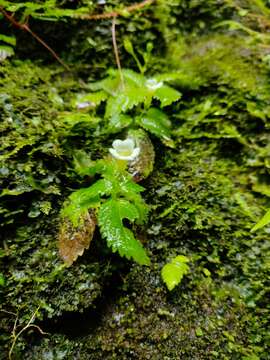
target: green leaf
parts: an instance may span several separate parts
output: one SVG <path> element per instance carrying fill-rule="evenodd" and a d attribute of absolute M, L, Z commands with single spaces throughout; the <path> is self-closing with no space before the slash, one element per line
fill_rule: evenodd
<path fill-rule="evenodd" d="M 91 203 L 91 199 L 96 198 L 96 196 L 108 195 L 110 194 L 112 190 L 112 186 L 110 182 L 109 181 L 104 179 L 97 180 L 94 184 L 87 188 L 79 189 L 81 190 L 76 191 L 70 195 L 70 200 L 74 202 L 76 201 L 77 202 L 82 205 L 86 204 L 90 201 Z"/>
<path fill-rule="evenodd" d="M 174 289 L 174 287 L 180 283 L 184 275 L 188 273 L 189 271 L 189 266 L 185 263 L 190 262 L 188 258 L 182 255 L 178 255 L 180 256 L 175 257 L 171 262 L 167 264 L 162 268 L 161 275 L 164 282 L 166 283 L 167 287 L 170 291 Z"/>
<path fill-rule="evenodd" d="M 59 115 L 59 118 L 69 126 L 73 127 L 74 126 L 80 123 L 85 123 L 90 127 L 95 129 L 100 120 L 99 118 L 90 115 L 90 114 L 78 112 L 66 112 Z"/>
<path fill-rule="evenodd" d="M 109 119 L 109 126 L 110 132 L 116 132 L 123 129 L 124 128 L 128 127 L 132 122 L 132 118 L 129 115 L 116 113 Z"/>
<path fill-rule="evenodd" d="M 135 239 L 133 233 L 127 228 L 123 226 L 122 219 L 127 219 L 132 222 L 139 217 L 139 213 L 136 207 L 128 201 L 123 199 L 117 200 L 113 199 L 109 199 L 101 205 L 98 216 L 98 223 L 101 229 L 101 233 L 104 238 L 106 238 L 108 246 L 111 247 L 113 252 L 118 251 L 121 256 L 125 256 L 129 259 L 132 258 L 141 265 L 149 265 L 150 261 L 143 247 L 139 241 Z"/>
<path fill-rule="evenodd" d="M 0 41 L 2 41 L 10 45 L 15 46 L 16 44 L 16 38 L 12 36 L 8 36 L 6 35 L 0 34 Z"/>
<path fill-rule="evenodd" d="M 1 272 L 0 275 L 0 286 L 4 286 L 5 284 L 5 279 L 3 274 Z"/>
<path fill-rule="evenodd" d="M 140 116 L 136 118 L 137 123 L 141 126 L 146 130 L 150 131 L 151 133 L 164 140 L 167 141 L 171 140 L 171 132 L 166 122 L 166 118 L 165 113 L 163 118 L 162 113 L 162 112 L 156 109 L 150 108 L 147 113 Z"/>
<path fill-rule="evenodd" d="M 89 162 L 87 171 L 85 171 L 85 175 L 87 175 L 92 176 L 96 174 L 100 174 L 108 170 L 109 165 L 106 161 L 101 159 L 102 160 L 92 161 L 91 160 L 91 165 Z"/>
<path fill-rule="evenodd" d="M 101 102 L 106 100 L 108 96 L 108 94 L 104 91 L 97 91 L 99 92 L 90 93 L 83 95 L 79 95 L 73 103 L 73 106 L 76 108 L 80 108 L 84 103 L 86 108 L 93 108 L 99 105 Z"/>
<path fill-rule="evenodd" d="M 130 86 L 135 86 L 135 85 L 140 88 L 141 88 L 144 86 L 145 82 L 145 77 L 142 75 L 129 69 L 123 69 L 122 72 L 126 83 Z"/>
<path fill-rule="evenodd" d="M 88 168 L 92 166 L 93 165 L 93 161 L 91 161 L 90 157 L 85 151 L 81 150 L 76 150 L 73 156 L 73 160 L 75 171 L 80 175 L 88 175 Z"/>
<path fill-rule="evenodd" d="M 88 84 L 87 86 L 90 90 L 94 91 L 103 90 L 109 94 L 112 95 L 116 92 L 119 86 L 120 80 L 119 82 L 119 78 L 115 77 L 115 78 L 109 76 L 109 77 L 106 78 L 96 82 Z"/>
<path fill-rule="evenodd" d="M 161 107 L 167 106 L 180 99 L 181 97 L 181 93 L 171 87 L 164 85 L 163 86 L 157 89 L 154 94 L 154 98 L 157 98 L 161 103 Z"/>
<path fill-rule="evenodd" d="M 259 222 L 251 229 L 251 232 L 254 232 L 259 229 L 269 224 L 270 222 L 270 209 L 269 209 Z"/>
<path fill-rule="evenodd" d="M 143 72 L 143 67 L 136 54 L 133 47 L 131 40 L 125 36 L 123 44 L 125 49 L 134 59 L 141 73 Z"/>
<path fill-rule="evenodd" d="M 112 96 L 108 99 L 106 108 L 105 117 L 107 118 L 111 118 L 116 115 L 131 109 L 141 103 L 144 103 L 147 97 L 148 93 L 143 90 L 145 89 L 140 89 L 140 91 L 137 87 L 133 86 L 129 86 L 128 88 L 126 87 L 124 91 L 119 92 L 116 96 Z"/>
<path fill-rule="evenodd" d="M 172 128 L 171 127 L 171 122 L 166 114 L 162 111 L 156 108 L 150 107 L 147 113 L 148 117 L 150 117 L 154 119 L 159 123 L 161 124 L 168 129 Z"/>
<path fill-rule="evenodd" d="M 120 182 L 120 191 L 122 196 L 123 196 L 132 203 L 134 204 L 137 209 L 139 215 L 137 223 L 141 224 L 145 222 L 147 218 L 148 212 L 148 208 L 143 199 L 139 194 L 140 192 L 144 191 L 144 188 L 136 183 L 132 181 L 127 181 L 123 182 Z"/>
<path fill-rule="evenodd" d="M 103 160 L 92 161 L 87 153 L 82 150 L 77 150 L 73 156 L 74 164 L 75 171 L 80 175 L 83 176 L 87 175 L 89 176 L 93 176 L 96 174 L 100 174 L 106 171 L 106 170 L 108 166 L 107 162 Z"/>
<path fill-rule="evenodd" d="M 81 216 L 86 214 L 89 208 L 94 208 L 98 206 L 100 202 L 100 196 L 105 195 L 109 195 L 112 190 L 112 184 L 108 180 L 102 179 L 99 180 L 90 187 L 81 189 L 74 192 L 69 196 L 69 201 L 68 205 L 63 208 L 61 212 L 62 217 L 67 217 L 71 221 L 74 226 L 78 226 L 79 220 Z"/>

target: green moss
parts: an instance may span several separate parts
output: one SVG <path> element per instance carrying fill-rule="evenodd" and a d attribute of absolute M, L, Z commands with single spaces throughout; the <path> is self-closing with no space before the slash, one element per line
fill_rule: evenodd
<path fill-rule="evenodd" d="M 102 157 L 111 141 L 111 134 L 100 133 L 101 119 L 93 120 L 90 114 L 83 113 L 84 122 L 77 121 L 81 116 L 74 107 L 74 98 L 87 92 L 86 78 L 100 79 L 112 61 L 110 22 L 106 21 L 96 24 L 70 23 L 70 31 L 77 27 L 62 53 L 79 72 L 66 74 L 59 68 L 22 61 L 5 62 L 1 69 L 3 94 L 0 99 L 3 141 L 1 145 L 3 193 L 1 214 L 6 225 L 0 252 L 1 262 L 0 274 L 6 281 L 0 288 L 2 310 L 19 313 L 19 324 L 24 325 L 39 305 L 38 324 L 46 331 L 51 320 L 50 335 L 40 337 L 29 330 L 18 341 L 14 353 L 17 358 L 38 359 L 156 359 L 269 359 L 269 255 L 268 227 L 251 235 L 250 230 L 269 205 L 269 103 L 268 66 L 265 44 L 240 31 L 229 32 L 223 28 L 213 28 L 219 21 L 231 19 L 242 22 L 258 31 L 263 29 L 239 13 L 239 6 L 249 9 L 250 2 L 204 1 L 159 1 L 156 7 L 149 8 L 144 16 L 138 14 L 131 18 L 121 18 L 117 29 L 120 55 L 125 67 L 135 67 L 134 61 L 122 48 L 122 37 L 129 36 L 136 51 L 145 49 L 147 42 L 159 42 L 148 65 L 148 72 L 155 73 L 159 70 L 183 74 L 172 82 L 183 94 L 182 101 L 164 109 L 172 121 L 176 147 L 172 151 L 153 139 L 156 155 L 154 171 L 143 183 L 146 201 L 152 208 L 146 228 L 134 229 L 151 255 L 151 268 L 147 269 L 128 263 L 128 272 L 122 259 L 109 256 L 105 246 L 96 235 L 89 250 L 69 269 L 63 267 L 58 257 L 56 243 L 59 208 L 69 192 L 90 180 L 75 176 L 71 163 L 74 152 L 82 149 L 92 158 Z M 191 271 L 170 294 L 161 280 L 160 271 L 163 265 L 179 253 L 189 257 Z M 101 301 L 99 318 L 94 325 L 90 324 L 87 334 L 77 336 L 56 326 L 63 323 L 67 313 L 86 313 Z M 2 325 L 1 342 L 4 351 L 0 356 L 4 359 L 10 346 L 10 336 L 15 319 L 3 312 L 1 316 Z M 259 7 L 252 4 L 251 13 L 265 19 Z M 106 282 L 113 283 L 114 291 L 109 294 L 104 289 Z M 114 283 L 116 273 L 120 274 L 121 282 Z M 68 327 L 76 327 L 78 323 L 70 321 Z M 54 39 L 49 30 L 47 40 Z"/>

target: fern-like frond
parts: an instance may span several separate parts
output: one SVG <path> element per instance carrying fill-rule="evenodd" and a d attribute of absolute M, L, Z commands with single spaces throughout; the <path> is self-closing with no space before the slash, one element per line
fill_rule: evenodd
<path fill-rule="evenodd" d="M 184 275 L 188 273 L 189 271 L 189 267 L 186 263 L 190 261 L 189 260 L 186 256 L 181 255 L 174 257 L 171 262 L 167 264 L 162 268 L 161 275 L 164 282 L 166 283 L 167 287 L 170 291 L 174 289 L 174 287 L 180 283 Z"/>
<path fill-rule="evenodd" d="M 113 252 L 119 252 L 120 255 L 128 258 L 128 259 L 132 258 L 141 265 L 149 265 L 150 261 L 141 243 L 136 239 L 131 231 L 123 225 L 123 219 L 127 219 L 132 222 L 139 218 L 139 212 L 135 206 L 126 200 L 122 199 L 109 199 L 101 205 L 98 216 L 98 223 L 100 227 L 102 236 L 106 239 L 109 247 L 111 247 Z"/>

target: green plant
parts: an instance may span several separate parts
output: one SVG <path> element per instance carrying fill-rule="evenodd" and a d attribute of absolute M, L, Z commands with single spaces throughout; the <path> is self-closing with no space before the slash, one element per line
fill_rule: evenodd
<path fill-rule="evenodd" d="M 179 255 L 174 258 L 170 262 L 163 266 L 161 273 L 162 278 L 165 283 L 166 283 L 167 287 L 170 291 L 174 289 L 176 285 L 178 285 L 181 281 L 184 275 L 188 273 L 190 268 L 186 263 L 190 261 L 189 260 L 186 256 L 180 255 Z"/>
<path fill-rule="evenodd" d="M 97 222 L 100 228 L 101 234 L 107 241 L 108 246 L 121 255 L 130 258 L 143 265 L 149 265 L 149 259 L 140 243 L 134 237 L 130 229 L 124 226 L 123 221 L 142 223 L 147 219 L 147 208 L 140 194 L 144 189 L 133 181 L 147 177 L 152 170 L 154 159 L 154 151 L 150 140 L 142 129 L 146 130 L 160 138 L 167 145 L 173 147 L 173 141 L 171 137 L 171 123 L 165 112 L 156 107 L 151 106 L 153 100 L 157 100 L 162 108 L 171 104 L 179 99 L 181 95 L 178 91 L 165 84 L 166 76 L 148 78 L 129 69 L 121 70 L 110 70 L 108 77 L 103 80 L 87 85 L 92 92 L 85 94 L 80 94 L 71 104 L 79 110 L 92 113 L 92 115 L 86 114 L 68 114 L 61 115 L 68 121 L 74 124 L 74 120 L 81 122 L 83 118 L 94 119 L 100 116 L 100 106 L 102 102 L 106 101 L 104 117 L 105 123 L 100 132 L 108 134 L 114 133 L 127 129 L 129 134 L 126 141 L 117 140 L 112 144 L 119 149 L 109 149 L 113 157 L 89 163 L 86 157 L 80 153 L 75 159 L 76 169 L 80 175 L 93 176 L 98 173 L 102 178 L 98 180 L 90 187 L 81 189 L 70 195 L 69 201 L 62 211 L 62 217 L 70 222 L 63 221 L 59 239 L 60 254 L 68 265 L 72 264 L 83 251 L 88 248 L 93 235 L 95 219 L 94 208 L 97 215 Z M 133 149 L 130 142 L 135 140 L 137 148 Z M 139 161 L 135 160 L 140 152 Z M 69 238 L 76 239 L 72 243 Z M 121 148 L 129 144 L 127 148 Z M 91 231 L 86 230 L 90 227 Z"/>
<path fill-rule="evenodd" d="M 133 58 L 141 74 L 144 74 L 147 69 L 148 64 L 151 58 L 151 53 L 153 49 L 153 43 L 149 41 L 146 45 L 146 47 L 145 51 L 142 51 L 138 50 L 138 52 L 143 60 L 143 65 L 139 58 L 134 49 L 133 45 L 131 41 L 128 37 L 125 37 L 123 43 L 125 49 Z"/>
<path fill-rule="evenodd" d="M 52 55 L 66 70 L 70 70 L 69 66 L 65 64 L 54 50 L 37 34 L 29 28 L 29 19 L 33 18 L 38 20 L 53 21 L 67 21 L 70 19 L 93 20 L 98 20 L 111 18 L 114 19 L 121 16 L 127 16 L 132 12 L 143 8 L 152 4 L 153 0 L 145 0 L 140 3 L 135 4 L 125 7 L 120 6 L 112 11 L 108 6 L 109 12 L 99 13 L 94 13 L 99 4 L 95 5 L 93 2 L 83 1 L 81 2 L 71 9 L 65 6 L 63 1 L 60 5 L 57 0 L 45 0 L 37 2 L 31 1 L 17 2 L 4 0 L 0 0 L 0 16 L 2 15 L 15 27 L 27 32 L 32 36 L 43 46 L 49 51 Z M 6 51 L 0 49 L 0 59 L 12 55 L 10 48 L 5 50 Z M 149 51 L 148 55 L 144 56 L 144 67 L 145 67 L 149 58 Z"/>
<path fill-rule="evenodd" d="M 140 194 L 144 189 L 134 182 L 148 176 L 153 167 L 154 157 L 154 150 L 151 142 L 146 134 L 145 130 L 157 136 L 167 145 L 173 147 L 174 143 L 171 137 L 171 123 L 167 115 L 160 109 L 152 106 L 153 99 L 159 103 L 161 108 L 165 107 L 180 99 L 181 94 L 176 90 L 163 83 L 167 80 L 166 75 L 148 78 L 129 69 L 119 70 L 110 70 L 108 77 L 103 80 L 87 85 L 92 92 L 85 94 L 79 94 L 72 102 L 73 107 L 80 111 L 74 118 L 74 113 L 60 115 L 70 123 L 87 122 L 92 119 L 99 123 L 100 115 L 103 110 L 102 102 L 106 102 L 104 113 L 105 124 L 96 131 L 108 134 L 114 133 L 124 130 L 128 130 L 128 139 L 124 141 L 125 145 L 133 139 L 138 147 L 134 149 L 123 149 L 121 140 L 114 141 L 115 146 L 119 148 L 119 153 L 114 149 L 109 149 L 114 158 L 89 162 L 82 152 L 75 156 L 75 165 L 77 172 L 81 175 L 93 176 L 97 173 L 102 177 L 88 188 L 81 189 L 70 195 L 69 201 L 62 210 L 63 224 L 60 231 L 59 242 L 60 254 L 68 265 L 72 264 L 83 251 L 88 248 L 92 238 L 96 220 L 100 228 L 101 234 L 107 241 L 108 246 L 121 255 L 130 258 L 143 265 L 149 265 L 149 259 L 140 243 L 134 237 L 130 229 L 124 226 L 123 221 L 142 223 L 147 219 L 147 208 Z M 139 161 L 135 160 L 139 154 Z M 70 237 L 76 241 L 69 241 Z M 128 152 L 132 156 L 127 156 Z"/>
<path fill-rule="evenodd" d="M 106 122 L 106 127 L 104 131 L 111 133 L 115 133 L 127 128 L 142 128 L 158 137 L 168 146 L 174 146 L 171 136 L 171 123 L 167 115 L 163 111 L 156 107 L 152 106 L 153 100 L 157 100 L 162 108 L 170 105 L 174 102 L 180 99 L 181 95 L 178 91 L 164 83 L 168 80 L 166 74 L 149 78 L 146 77 L 129 69 L 124 69 L 120 72 L 116 70 L 111 69 L 107 78 L 97 82 L 89 84 L 88 87 L 92 92 L 79 97 L 76 103 L 77 107 L 88 102 L 98 111 L 101 102 L 106 102 L 104 117 Z"/>
<path fill-rule="evenodd" d="M 259 229 L 269 224 L 270 222 L 270 208 L 266 213 L 255 225 L 251 230 L 251 232 L 254 232 Z"/>
<path fill-rule="evenodd" d="M 131 258 L 142 265 L 149 265 L 150 261 L 143 247 L 140 242 L 136 240 L 132 232 L 123 222 L 128 220 L 131 223 L 136 223 L 141 224 L 146 221 L 148 209 L 140 194 L 145 189 L 134 182 L 132 177 L 126 169 L 127 164 L 126 160 L 110 157 L 93 162 L 89 161 L 87 165 L 85 161 L 76 162 L 76 169 L 80 175 L 94 176 L 98 174 L 102 177 L 89 187 L 80 189 L 72 193 L 69 198 L 61 213 L 63 219 L 65 220 L 62 226 L 66 226 L 65 221 L 69 221 L 77 233 L 76 239 L 78 235 L 79 228 L 83 226 L 87 218 L 89 219 L 89 210 L 95 213 L 102 237 L 106 239 L 108 245 L 114 252 L 118 251 L 120 255 L 129 259 Z M 63 237 L 69 238 L 60 230 L 60 241 L 65 248 Z M 84 250 L 79 245 L 80 256 Z M 86 247 L 89 247 L 89 242 L 85 241 Z M 68 259 L 69 265 L 74 261 Z M 123 142 L 132 141 L 134 141 L 130 139 Z M 112 153 L 116 149 L 110 149 Z M 89 238 L 89 232 L 85 235 Z M 139 149 L 137 150 L 136 155 L 137 157 Z M 80 244 L 82 242 L 80 236 Z M 78 258 L 75 255 L 74 259 Z"/>

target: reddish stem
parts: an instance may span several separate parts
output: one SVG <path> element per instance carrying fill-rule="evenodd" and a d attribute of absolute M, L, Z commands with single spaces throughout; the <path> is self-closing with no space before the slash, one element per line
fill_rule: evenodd
<path fill-rule="evenodd" d="M 18 28 L 29 33 L 30 34 L 43 46 L 49 51 L 52 55 L 66 70 L 70 71 L 70 68 L 66 65 L 52 48 L 34 32 L 31 30 L 27 23 L 22 24 L 18 22 L 14 19 L 13 15 L 8 14 L 1 6 L 0 8 L 0 12 L 11 22 L 13 26 Z"/>

